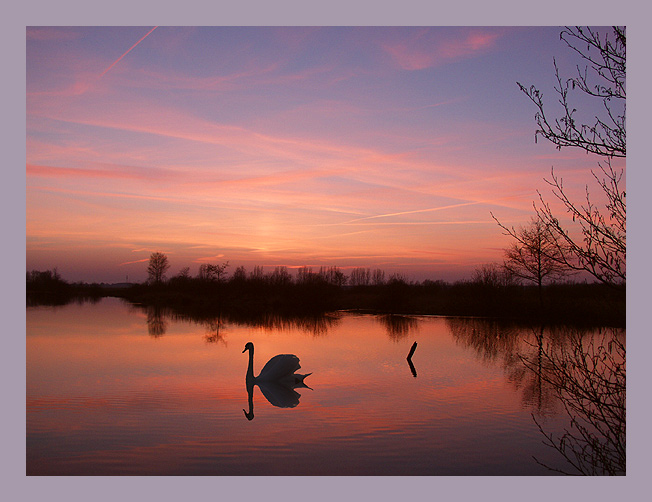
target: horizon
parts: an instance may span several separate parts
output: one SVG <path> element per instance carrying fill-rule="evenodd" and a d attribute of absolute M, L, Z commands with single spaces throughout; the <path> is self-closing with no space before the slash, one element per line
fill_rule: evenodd
<path fill-rule="evenodd" d="M 358 27 L 27 27 L 26 266 L 28 271 L 56 269 L 69 282 L 144 282 L 150 253 L 158 250 L 170 258 L 169 278 L 188 265 L 193 276 L 201 264 L 229 262 L 229 268 L 262 266 L 267 273 L 280 265 L 292 270 L 302 267 L 377 268 L 415 280 L 464 280 L 481 264 L 503 261 L 503 249 L 511 243 L 491 217 L 491 211 L 507 226 L 528 224 L 539 191 L 557 208 L 544 180 L 553 166 L 573 199 L 581 201 L 598 159 L 581 151 L 558 149 L 544 140 L 535 142 L 534 106 L 515 83 L 540 87 L 549 108 L 555 106 L 553 57 L 564 75 L 572 74 L 579 59 L 559 38 L 560 27 Z M 590 115 L 595 104 L 578 96 L 578 107 Z M 625 160 L 613 164 L 625 170 Z"/>
<path fill-rule="evenodd" d="M 348 282 L 353 271 L 357 269 L 366 269 L 371 273 L 380 270 L 385 284 L 394 279 L 415 285 L 426 284 L 430 281 L 453 285 L 475 280 L 471 276 L 463 277 L 453 274 L 451 278 L 427 276 L 422 277 L 417 274 L 410 276 L 396 272 L 389 272 L 383 269 L 372 269 L 367 267 L 348 267 L 348 268 L 321 266 L 316 267 L 306 266 L 289 267 L 283 266 L 266 267 L 262 266 L 254 266 L 261 270 L 264 276 L 271 277 L 277 268 L 285 268 L 294 282 L 299 278 L 299 269 L 306 268 L 309 274 L 318 275 L 322 273 L 322 269 L 327 270 L 333 268 L 344 274 L 346 282 L 342 286 L 349 286 Z M 50 269 L 28 269 L 26 274 L 37 273 L 50 273 L 57 276 L 61 281 L 71 284 L 83 284 L 90 285 L 94 284 L 107 285 L 130 284 L 147 284 L 151 278 L 137 279 L 130 278 L 127 274 L 122 280 L 108 281 L 100 281 L 80 279 L 72 280 L 62 275 L 57 266 Z M 546 281 L 545 286 L 564 284 L 577 285 L 590 284 L 601 285 L 597 279 L 586 272 L 581 271 L 572 273 L 570 272 L 560 280 Z M 228 263 L 222 281 L 229 282 L 235 270 Z M 536 288 L 536 284 L 524 280 L 520 282 L 515 282 L 514 285 Z M 189 279 L 200 279 L 199 270 L 195 271 L 189 267 Z M 166 283 L 179 274 L 172 274 L 165 273 L 162 281 Z M 252 278 L 253 266 L 250 270 L 245 267 L 248 280 Z M 499 263 L 494 263 L 500 267 L 503 266 Z M 184 268 L 180 267 L 179 272 Z M 369 285 L 374 286 L 371 282 Z"/>

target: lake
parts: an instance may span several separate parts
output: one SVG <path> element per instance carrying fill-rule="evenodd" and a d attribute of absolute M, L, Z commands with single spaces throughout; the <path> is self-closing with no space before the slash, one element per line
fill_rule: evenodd
<path fill-rule="evenodd" d="M 565 469 L 568 465 L 558 452 L 546 445 L 535 419 L 545 432 L 560 436 L 570 421 L 552 388 L 523 365 L 520 355 L 537 353 L 538 342 L 563 344 L 561 330 L 526 329 L 479 319 L 386 316 L 339 312 L 317 318 L 273 318 L 235 322 L 227 319 L 193 320 L 107 298 L 95 303 L 27 308 L 26 367 L 26 469 L 27 475 L 556 475 L 546 467 Z M 256 374 L 274 354 L 297 354 L 308 388 L 280 389 L 245 386 L 248 356 L 243 349 L 250 340 L 255 345 L 254 370 Z M 418 343 L 409 365 L 407 356 L 414 342 Z"/>

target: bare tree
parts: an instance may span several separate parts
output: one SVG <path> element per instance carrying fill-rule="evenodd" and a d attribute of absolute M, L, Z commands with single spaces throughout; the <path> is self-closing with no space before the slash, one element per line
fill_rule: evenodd
<path fill-rule="evenodd" d="M 237 267 L 233 274 L 231 278 L 231 281 L 236 282 L 241 282 L 246 280 L 247 276 L 246 268 L 242 265 Z"/>
<path fill-rule="evenodd" d="M 550 228 L 542 219 L 532 218 L 529 226 L 516 229 L 512 227 L 507 227 L 501 223 L 494 217 L 499 226 L 503 229 L 505 234 L 511 236 L 515 241 L 505 251 L 505 260 L 503 265 L 506 271 L 512 276 L 536 284 L 538 288 L 540 301 L 543 284 L 547 281 L 561 277 L 570 270 L 565 264 L 566 260 L 564 256 L 565 250 L 556 240 Z"/>
<path fill-rule="evenodd" d="M 154 252 L 150 255 L 149 264 L 147 269 L 148 275 L 148 281 L 153 284 L 159 284 L 163 282 L 165 278 L 165 274 L 170 267 L 167 256 L 165 254 L 158 252 Z"/>
<path fill-rule="evenodd" d="M 560 34 L 560 38 L 588 64 L 583 69 L 577 66 L 577 76 L 565 80 L 560 76 L 556 61 L 553 61 L 557 83 L 555 88 L 563 111 L 561 118 L 549 119 L 544 109 L 543 95 L 534 85 L 528 88 L 517 82 L 521 90 L 531 99 L 538 109 L 535 119 L 539 128 L 536 132 L 535 139 L 539 134 L 553 143 L 560 149 L 567 146 L 579 147 L 589 152 L 608 157 L 626 157 L 625 105 L 626 97 L 626 32 L 624 27 L 613 27 L 611 32 L 601 33 L 591 28 L 567 27 Z M 585 94 L 602 100 L 604 112 L 602 117 L 595 116 L 592 124 L 580 124 L 576 119 L 577 109 L 571 104 L 569 91 L 577 90 Z"/>
<path fill-rule="evenodd" d="M 304 266 L 297 269 L 297 284 L 307 284 L 314 281 L 317 276 L 313 271 L 312 267 Z"/>
<path fill-rule="evenodd" d="M 216 282 L 221 282 L 225 280 L 226 278 L 226 270 L 229 266 L 229 262 L 227 261 L 223 263 L 218 265 L 213 265 L 213 269 Z"/>
<path fill-rule="evenodd" d="M 320 267 L 320 270 L 318 276 L 321 279 L 326 283 L 340 287 L 346 284 L 347 278 L 344 274 L 339 268 L 335 266 L 329 267 Z"/>
<path fill-rule="evenodd" d="M 375 269 L 372 273 L 372 284 L 376 286 L 379 286 L 385 284 L 385 272 L 381 269 Z"/>
<path fill-rule="evenodd" d="M 572 201 L 564 190 L 563 181 L 552 171 L 550 180 L 545 180 L 552 188 L 554 196 L 564 205 L 567 213 L 579 227 L 579 238 L 563 226 L 541 194 L 539 194 L 539 207 L 535 206 L 537 216 L 552 232 L 559 249 L 564 264 L 572 269 L 586 271 L 600 282 L 624 290 L 626 279 L 626 193 L 623 186 L 623 170 L 614 169 L 610 160 L 614 157 L 626 157 L 626 131 L 625 127 L 626 97 L 625 89 L 626 73 L 626 33 L 624 27 L 613 27 L 609 33 L 601 33 L 590 28 L 565 28 L 559 37 L 588 64 L 584 69 L 577 67 L 577 77 L 562 80 L 555 61 L 555 71 L 558 84 L 556 88 L 563 111 L 562 117 L 551 121 L 545 113 L 542 93 L 534 86 L 527 88 L 519 83 L 521 89 L 539 108 L 534 118 L 538 126 L 535 136 L 541 135 L 560 148 L 572 146 L 606 158 L 606 162 L 598 163 L 601 173 L 591 172 L 606 200 L 605 208 L 598 207 L 591 199 L 587 185 L 586 200 L 580 203 Z M 575 118 L 577 111 L 570 103 L 570 92 L 575 90 L 601 101 L 602 116 L 595 116 L 591 124 L 583 124 Z"/>
<path fill-rule="evenodd" d="M 263 281 L 265 276 L 264 269 L 262 266 L 255 265 L 253 270 L 249 275 L 249 279 L 255 281 Z"/>
<path fill-rule="evenodd" d="M 229 265 L 228 261 L 221 264 L 204 264 L 200 265 L 198 272 L 198 278 L 201 280 L 208 281 L 221 282 L 224 280 L 226 273 L 226 269 Z"/>
<path fill-rule="evenodd" d="M 350 274 L 349 280 L 349 284 L 353 286 L 366 286 L 370 284 L 371 280 L 371 270 L 367 268 L 358 267 L 353 269 Z"/>
<path fill-rule="evenodd" d="M 175 277 L 178 279 L 184 280 L 188 280 L 190 277 L 190 268 L 186 266 L 181 269 Z"/>
<path fill-rule="evenodd" d="M 207 281 L 211 279 L 210 271 L 211 269 L 211 265 L 209 264 L 201 264 L 198 269 L 197 278 L 198 279 L 203 281 Z"/>
<path fill-rule="evenodd" d="M 626 195 L 622 182 L 623 170 L 613 169 L 611 160 L 615 157 L 626 157 L 626 93 L 626 33 L 623 27 L 613 27 L 610 32 L 601 34 L 595 29 L 576 27 L 564 29 L 559 37 L 588 64 L 584 69 L 577 68 L 577 76 L 563 81 L 555 61 L 556 88 L 563 111 L 562 117 L 551 122 L 545 114 L 542 93 L 533 86 L 528 89 L 518 83 L 521 89 L 539 108 L 534 118 L 538 126 L 535 136 L 541 135 L 558 147 L 576 147 L 603 158 L 605 162 L 597 162 L 602 174 L 591 173 L 606 200 L 604 207 L 599 207 L 592 201 L 587 185 L 585 202 L 573 202 L 564 190 L 563 182 L 553 171 L 547 183 L 579 228 L 579 238 L 563 226 L 541 194 L 535 210 L 537 217 L 551 232 L 552 240 L 560 254 L 559 262 L 575 270 L 584 270 L 601 282 L 624 291 L 626 278 Z M 555 387 L 571 421 L 571 427 L 558 439 L 539 427 L 546 438 L 546 443 L 560 452 L 579 474 L 625 474 L 626 465 L 625 346 L 624 339 L 613 335 L 598 342 L 591 339 L 586 344 L 580 336 L 575 336 L 569 349 L 558 351 L 546 347 L 538 353 L 545 361 L 544 366 L 528 363 L 531 369 Z M 570 103 L 570 91 L 576 90 L 601 101 L 602 116 L 595 116 L 589 125 L 575 119 L 577 111 Z"/>
<path fill-rule="evenodd" d="M 505 287 L 513 285 L 515 281 L 514 275 L 507 269 L 503 266 L 497 263 L 486 263 L 475 268 L 471 280 L 473 283 L 491 287 Z"/>
<path fill-rule="evenodd" d="M 277 266 L 272 273 L 269 278 L 271 283 L 278 286 L 285 286 L 293 282 L 292 277 L 288 270 L 286 266 Z"/>
<path fill-rule="evenodd" d="M 552 187 L 553 193 L 564 205 L 574 221 L 580 228 L 581 240 L 573 237 L 554 214 L 550 206 L 539 193 L 540 205 L 535 208 L 538 218 L 548 226 L 555 237 L 558 248 L 568 251 L 560 254 L 565 265 L 574 270 L 588 272 L 600 282 L 616 288 L 624 290 L 626 282 L 626 193 L 621 187 L 623 172 L 616 172 L 609 161 L 600 166 L 604 177 L 600 178 L 595 172 L 592 173 L 606 198 L 606 212 L 592 202 L 587 186 L 585 203 L 580 205 L 572 202 L 564 192 L 563 181 L 552 172 L 552 180 L 546 180 Z"/>

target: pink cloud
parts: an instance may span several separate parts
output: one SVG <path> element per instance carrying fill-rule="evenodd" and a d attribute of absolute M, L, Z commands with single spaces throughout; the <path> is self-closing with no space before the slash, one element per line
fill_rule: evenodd
<path fill-rule="evenodd" d="M 343 145 L 317 139 L 308 139 L 294 136 L 263 133 L 235 125 L 228 125 L 207 121 L 174 109 L 161 107 L 156 108 L 132 102 L 121 108 L 111 107 L 90 114 L 83 109 L 56 109 L 44 102 L 42 107 L 33 107 L 33 115 L 72 123 L 89 125 L 127 131 L 145 133 L 224 147 L 228 156 L 228 151 L 240 153 L 239 162 L 255 161 L 257 159 L 276 159 L 286 162 L 299 162 L 304 165 L 320 165 L 330 171 L 336 169 L 342 172 L 359 170 L 358 166 L 388 163 L 395 165 L 414 166 L 414 159 L 410 159 L 410 153 L 398 154 L 387 153 L 376 149 Z"/>
<path fill-rule="evenodd" d="M 422 30 L 417 32 L 409 38 L 391 43 L 383 43 L 383 48 L 393 59 L 398 66 L 405 70 L 420 70 L 444 64 L 458 59 L 470 57 L 491 49 L 502 35 L 501 31 L 494 31 L 490 32 L 475 30 L 462 36 L 456 31 L 454 36 L 442 40 L 433 38 L 428 30 Z"/>
<path fill-rule="evenodd" d="M 456 58 L 472 56 L 479 52 L 484 51 L 493 47 L 496 41 L 503 34 L 496 32 L 489 33 L 477 32 L 472 32 L 464 40 L 450 40 L 439 48 L 439 52 L 441 56 L 452 59 Z"/>

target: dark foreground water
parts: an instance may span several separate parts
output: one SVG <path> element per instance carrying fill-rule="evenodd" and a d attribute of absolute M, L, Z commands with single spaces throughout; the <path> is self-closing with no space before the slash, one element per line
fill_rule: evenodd
<path fill-rule="evenodd" d="M 26 471 L 30 475 L 554 475 L 534 459 L 552 468 L 566 468 L 565 460 L 545 444 L 532 415 L 548 433 L 560 435 L 569 421 L 553 391 L 524 366 L 519 356 L 537 351 L 537 330 L 500 326 L 487 321 L 431 317 L 390 317 L 344 313 L 308 320 L 271 319 L 241 324 L 216 320 L 193 321 L 130 306 L 116 299 L 105 299 L 97 304 L 27 308 Z M 256 374 L 268 359 L 281 352 L 298 355 L 309 388 L 294 389 L 255 386 L 250 397 L 245 384 L 248 356 L 242 352 L 246 342 L 254 342 Z M 544 343 L 563 343 L 561 334 L 544 331 Z M 410 367 L 405 359 L 414 341 L 419 342 Z"/>

